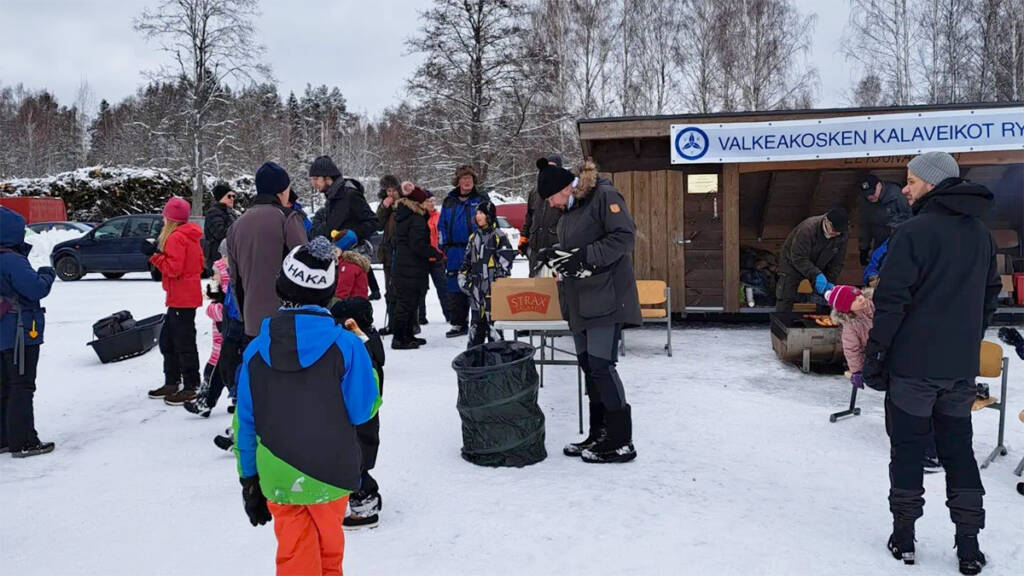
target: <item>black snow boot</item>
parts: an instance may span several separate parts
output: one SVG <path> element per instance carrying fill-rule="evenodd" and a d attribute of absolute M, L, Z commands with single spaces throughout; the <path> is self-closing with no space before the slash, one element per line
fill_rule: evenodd
<path fill-rule="evenodd" d="M 1019 357 L 1024 361 L 1024 338 L 1016 328 L 1004 327 L 999 329 L 998 334 L 999 338 L 1006 344 L 1014 348 Z"/>
<path fill-rule="evenodd" d="M 186 401 L 183 405 L 186 411 L 204 418 L 208 418 L 211 414 L 212 408 L 208 405 L 204 396 L 200 395 L 192 400 Z"/>
<path fill-rule="evenodd" d="M 52 442 L 42 442 L 37 440 L 34 444 L 30 445 L 18 450 L 12 450 L 10 455 L 14 458 L 24 458 L 51 453 L 55 448 L 55 444 Z"/>
<path fill-rule="evenodd" d="M 606 437 L 607 433 L 605 427 L 605 412 L 603 404 L 596 402 L 589 402 L 589 432 L 587 437 L 580 442 L 572 443 L 567 444 L 563 449 L 563 454 L 572 457 L 579 457 L 583 451 L 592 447 Z"/>
<path fill-rule="evenodd" d="M 986 559 L 984 555 L 980 550 L 977 535 L 964 535 L 958 534 L 955 538 L 960 573 L 966 575 L 975 575 L 980 573 L 986 564 Z"/>
<path fill-rule="evenodd" d="M 893 532 L 888 541 L 887 547 L 895 559 L 902 560 L 904 564 L 909 565 L 915 564 L 915 532 L 913 524 L 894 523 Z"/>
<path fill-rule="evenodd" d="M 637 454 L 632 443 L 631 407 L 627 404 L 623 410 L 606 412 L 605 417 L 607 433 L 605 437 L 588 449 L 584 449 L 581 454 L 581 458 L 584 462 L 593 463 L 611 463 L 628 462 L 636 458 Z"/>
<path fill-rule="evenodd" d="M 228 427 L 225 431 L 224 435 L 219 435 L 215 436 L 214 441 L 215 445 L 219 448 L 226 451 L 231 449 L 234 445 L 233 434 L 233 428 Z"/>
<path fill-rule="evenodd" d="M 370 493 L 361 491 L 357 491 L 350 496 L 349 501 L 349 513 L 343 521 L 343 529 L 351 531 L 366 528 L 376 528 L 379 523 L 379 513 L 382 507 L 382 500 L 378 492 L 374 492 Z"/>
<path fill-rule="evenodd" d="M 446 338 L 455 338 L 467 335 L 468 333 L 468 327 L 463 326 L 459 325 L 453 325 L 451 329 L 445 333 Z"/>

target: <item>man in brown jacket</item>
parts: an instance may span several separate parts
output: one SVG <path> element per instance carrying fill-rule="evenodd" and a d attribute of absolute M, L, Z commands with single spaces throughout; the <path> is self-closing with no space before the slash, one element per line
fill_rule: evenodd
<path fill-rule="evenodd" d="M 796 299 L 800 281 L 807 279 L 816 293 L 823 295 L 833 287 L 843 267 L 847 244 L 848 213 L 842 206 L 836 206 L 824 215 L 810 217 L 799 224 L 788 236 L 782 248 L 780 256 L 779 275 L 776 291 L 777 303 L 775 312 L 791 312 Z"/>
<path fill-rule="evenodd" d="M 292 248 L 307 243 L 307 237 L 301 213 L 283 207 L 290 194 L 290 179 L 285 169 L 273 162 L 267 162 L 256 172 L 255 181 L 257 192 L 252 205 L 228 230 L 227 247 L 232 286 L 242 314 L 247 338 L 251 339 L 258 334 L 262 320 L 277 312 L 281 304 L 275 288 L 282 261 Z"/>

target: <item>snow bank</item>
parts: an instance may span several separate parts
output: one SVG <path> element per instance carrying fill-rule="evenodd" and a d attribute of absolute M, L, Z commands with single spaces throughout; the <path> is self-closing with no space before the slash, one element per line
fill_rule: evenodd
<path fill-rule="evenodd" d="M 64 230 L 52 230 L 41 233 L 26 235 L 26 242 L 34 246 L 29 256 L 29 261 L 34 268 L 51 265 L 49 257 L 55 245 L 68 240 L 80 238 L 85 233 L 76 231 Z"/>

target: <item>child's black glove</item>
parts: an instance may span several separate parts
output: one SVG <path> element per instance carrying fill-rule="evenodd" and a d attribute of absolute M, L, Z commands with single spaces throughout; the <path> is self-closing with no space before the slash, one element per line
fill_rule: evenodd
<path fill-rule="evenodd" d="M 253 526 L 263 525 L 272 520 L 271 514 L 267 505 L 267 501 L 262 492 L 259 483 L 259 476 L 255 475 L 247 478 L 240 478 L 245 511 L 250 521 Z"/>
<path fill-rule="evenodd" d="M 150 257 L 158 251 L 156 245 L 147 240 L 141 243 L 139 250 L 144 256 Z"/>
<path fill-rule="evenodd" d="M 207 284 L 206 289 L 206 295 L 212 302 L 217 303 L 224 303 L 225 294 L 218 288 L 217 290 L 213 290 L 211 286 Z"/>
<path fill-rule="evenodd" d="M 1016 352 L 1021 359 L 1024 360 L 1024 338 L 1016 328 L 1004 327 L 999 329 L 998 334 L 999 338 L 1007 345 L 1015 348 Z"/>

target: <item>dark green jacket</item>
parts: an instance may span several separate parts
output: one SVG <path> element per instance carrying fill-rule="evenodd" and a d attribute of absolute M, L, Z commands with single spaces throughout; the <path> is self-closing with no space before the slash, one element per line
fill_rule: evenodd
<path fill-rule="evenodd" d="M 835 283 L 843 268 L 848 238 L 846 233 L 830 239 L 825 237 L 823 227 L 823 215 L 809 217 L 791 231 L 784 244 L 780 256 L 780 273 L 790 276 L 796 276 L 813 282 L 818 273 L 823 273 L 830 282 Z"/>
<path fill-rule="evenodd" d="M 588 278 L 562 278 L 559 295 L 564 315 L 574 333 L 594 327 L 621 325 L 633 326 L 640 325 L 642 321 L 631 256 L 635 238 L 635 225 L 622 196 L 609 180 L 600 177 L 592 190 L 574 190 L 574 205 L 562 214 L 557 227 L 559 244 L 564 249 L 579 248 L 586 251 L 586 261 L 597 268 L 597 272 Z"/>

